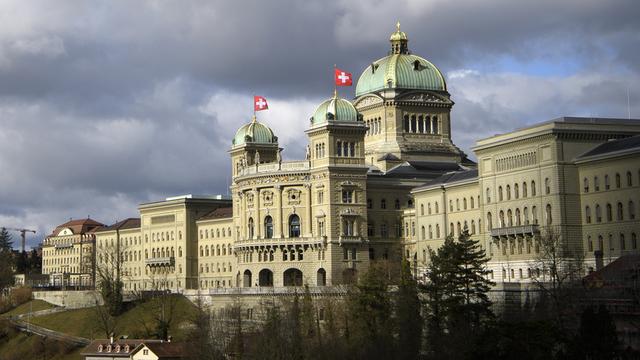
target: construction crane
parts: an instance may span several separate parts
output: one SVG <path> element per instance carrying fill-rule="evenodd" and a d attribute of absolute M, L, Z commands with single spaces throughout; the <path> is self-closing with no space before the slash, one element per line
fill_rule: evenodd
<path fill-rule="evenodd" d="M 28 229 L 8 228 L 4 227 L 1 229 L 16 231 L 20 233 L 21 235 L 21 249 L 23 253 L 25 251 L 26 237 L 26 233 L 29 232 L 36 234 L 36 232 L 37 231 Z"/>

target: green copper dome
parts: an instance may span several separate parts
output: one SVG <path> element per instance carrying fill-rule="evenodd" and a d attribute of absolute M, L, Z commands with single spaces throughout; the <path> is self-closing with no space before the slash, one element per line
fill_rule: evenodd
<path fill-rule="evenodd" d="M 277 138 L 269 127 L 257 121 L 255 115 L 250 123 L 244 125 L 238 129 L 232 143 L 235 146 L 241 145 L 247 143 L 277 143 Z"/>
<path fill-rule="evenodd" d="M 333 98 L 326 100 L 319 105 L 311 118 L 312 126 L 324 123 L 328 121 L 359 121 L 359 114 L 351 102 L 347 100 L 334 96 Z"/>
<path fill-rule="evenodd" d="M 446 85 L 444 77 L 438 68 L 424 58 L 409 53 L 407 45 L 408 40 L 406 34 L 400 30 L 398 25 L 397 31 L 392 34 L 390 39 L 391 45 L 391 54 L 374 62 L 364 70 L 357 82 L 356 89 L 356 97 L 369 93 L 387 88 L 402 89 L 416 89 L 425 90 L 446 91 Z"/>

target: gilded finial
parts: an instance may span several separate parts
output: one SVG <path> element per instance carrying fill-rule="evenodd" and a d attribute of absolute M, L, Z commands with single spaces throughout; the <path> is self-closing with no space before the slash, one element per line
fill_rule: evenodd
<path fill-rule="evenodd" d="M 255 123 L 257 120 L 255 113 L 252 117 L 252 123 Z"/>
<path fill-rule="evenodd" d="M 397 21 L 396 26 L 398 33 L 400 30 L 400 23 L 401 22 Z"/>
<path fill-rule="evenodd" d="M 338 89 L 334 88 L 334 92 L 333 97 L 335 99 L 337 99 L 338 95 L 337 97 L 337 90 Z"/>

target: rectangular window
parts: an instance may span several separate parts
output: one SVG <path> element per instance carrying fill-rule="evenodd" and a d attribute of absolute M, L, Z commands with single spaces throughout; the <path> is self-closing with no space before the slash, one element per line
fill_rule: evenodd
<path fill-rule="evenodd" d="M 317 200 L 318 204 L 322 204 L 323 202 L 323 192 L 321 189 L 319 192 L 318 190 L 317 196 Z"/>
<path fill-rule="evenodd" d="M 353 190 L 343 190 L 342 193 L 342 202 L 345 203 L 353 203 Z"/>

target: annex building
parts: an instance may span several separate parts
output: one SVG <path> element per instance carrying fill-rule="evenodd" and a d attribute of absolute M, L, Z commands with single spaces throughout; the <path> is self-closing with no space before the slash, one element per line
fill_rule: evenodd
<path fill-rule="evenodd" d="M 77 220 L 58 226 L 43 244 L 43 272 L 60 279 L 93 279 L 102 271 L 121 273 L 127 291 L 165 289 L 176 291 L 191 289 L 221 289 L 242 287 L 327 286 L 352 283 L 372 262 L 410 260 L 419 277 L 428 262 L 429 249 L 437 249 L 448 235 L 458 236 L 465 229 L 482 243 L 490 257 L 491 278 L 503 282 L 526 282 L 537 269 L 530 264 L 540 249 L 535 237 L 552 227 L 569 247 L 583 254 L 594 269 L 628 253 L 638 253 L 640 190 L 640 121 L 632 120 L 564 117 L 477 141 L 474 149 L 477 165 L 451 141 L 451 110 L 454 105 L 441 72 L 430 61 L 409 52 L 407 35 L 398 28 L 391 36 L 388 55 L 370 63 L 361 73 L 353 100 L 339 98 L 336 94 L 318 105 L 308 121 L 306 159 L 283 162 L 276 132 L 254 117 L 238 129 L 230 145 L 231 197 L 182 196 L 140 205 L 140 217 L 105 226 L 89 219 Z"/>

